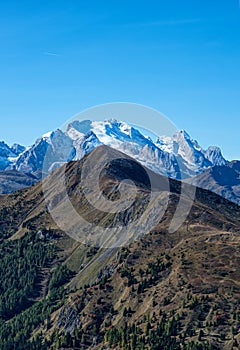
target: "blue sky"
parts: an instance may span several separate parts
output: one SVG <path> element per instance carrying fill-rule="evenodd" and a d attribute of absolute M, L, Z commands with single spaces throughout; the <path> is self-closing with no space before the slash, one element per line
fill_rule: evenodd
<path fill-rule="evenodd" d="M 0 1 L 0 113 L 1 119 L 0 138 L 9 143 L 18 142 L 27 145 L 33 143 L 38 136 L 63 124 L 66 120 L 84 109 L 97 104 L 118 101 L 140 103 L 157 109 L 165 114 L 181 129 L 185 129 L 205 147 L 211 144 L 221 146 L 224 154 L 229 159 L 240 158 L 239 116 L 240 108 L 240 6 L 238 0 L 192 0 L 120 1 L 80 0 Z"/>

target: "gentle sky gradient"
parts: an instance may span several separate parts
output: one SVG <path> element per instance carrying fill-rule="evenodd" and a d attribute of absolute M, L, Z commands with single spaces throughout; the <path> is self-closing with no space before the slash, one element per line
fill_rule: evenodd
<path fill-rule="evenodd" d="M 0 138 L 10 144 L 16 142 L 28 145 L 33 143 L 38 136 L 63 124 L 66 120 L 84 109 L 97 104 L 118 101 L 140 103 L 157 109 L 169 117 L 180 129 L 184 129 L 204 147 L 211 145 L 219 145 L 228 159 L 240 158 L 240 28 L 240 8 L 238 0 L 163 0 L 149 1 L 121 0 L 76 0 L 6 1 L 0 0 L 0 113 L 1 119 Z M 136 124 L 142 124 L 140 119 Z"/>

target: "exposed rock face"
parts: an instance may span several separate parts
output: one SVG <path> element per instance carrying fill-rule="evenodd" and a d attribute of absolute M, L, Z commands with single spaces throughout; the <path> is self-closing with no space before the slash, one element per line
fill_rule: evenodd
<path fill-rule="evenodd" d="M 79 328 L 81 324 L 79 319 L 77 310 L 74 308 L 69 304 L 68 304 L 62 308 L 57 321 L 57 327 L 62 328 L 63 328 L 66 333 L 68 333 L 72 334 L 76 328 Z"/>
<path fill-rule="evenodd" d="M 0 163 L 0 170 L 8 168 L 30 173 L 43 170 L 51 171 L 68 161 L 81 159 L 95 148 L 103 144 L 120 151 L 132 157 L 148 168 L 163 175 L 176 179 L 186 178 L 191 177 L 202 172 L 210 167 L 217 165 L 223 165 L 227 162 L 223 157 L 219 148 L 215 147 L 209 147 L 206 151 L 183 130 L 177 132 L 171 137 L 161 136 L 156 140 L 152 140 L 149 136 L 145 136 L 140 131 L 124 122 L 118 121 L 114 119 L 99 122 L 87 120 L 80 121 L 76 120 L 68 125 L 65 131 L 57 130 L 46 134 L 40 137 L 32 146 L 25 149 L 21 146 L 15 144 L 11 149 L 5 143 L 0 144 Z M 44 158 L 48 150 L 48 161 L 44 163 Z"/>

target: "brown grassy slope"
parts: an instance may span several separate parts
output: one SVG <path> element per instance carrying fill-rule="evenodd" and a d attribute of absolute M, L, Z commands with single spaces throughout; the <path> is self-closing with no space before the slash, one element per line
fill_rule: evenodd
<path fill-rule="evenodd" d="M 198 338 L 199 330 L 203 329 L 205 338 L 222 349 L 231 349 L 234 337 L 240 341 L 239 325 L 240 311 L 239 307 L 240 285 L 239 263 L 240 259 L 240 239 L 239 235 L 240 207 L 206 190 L 197 189 L 195 202 L 185 223 L 177 232 L 169 233 L 168 228 L 178 203 L 181 186 L 177 181 L 170 181 L 171 198 L 164 216 L 158 226 L 152 231 L 119 252 L 115 250 L 110 251 L 106 250 L 92 252 L 93 261 L 89 265 L 86 256 L 82 257 L 83 246 L 71 240 L 66 236 L 59 243 L 63 249 L 62 260 L 78 274 L 70 284 L 76 289 L 85 284 L 94 284 L 84 292 L 80 289 L 72 293 L 66 304 L 77 310 L 77 315 L 90 342 L 93 335 L 93 326 L 96 322 L 95 312 L 101 315 L 101 331 L 104 332 L 106 322 L 111 322 L 113 326 L 120 327 L 124 322 L 139 323 L 143 329 L 146 325 L 144 315 L 152 318 L 152 326 L 156 325 L 164 310 L 170 319 L 173 314 L 181 316 L 182 332 L 186 331 L 190 324 L 196 333 L 189 340 Z M 18 238 L 25 230 L 47 228 L 58 229 L 48 213 L 43 196 L 41 182 L 32 187 L 8 196 L 2 196 L 0 202 L 1 236 Z M 139 196 L 131 211 L 131 215 L 138 215 L 141 202 L 149 195 L 149 184 L 146 177 L 138 177 L 135 162 L 131 163 L 126 155 L 120 162 L 106 168 L 100 179 L 100 185 L 106 196 L 113 199 L 118 195 L 118 185 L 123 178 L 130 177 L 138 187 Z M 90 207 L 82 194 L 80 180 L 82 161 L 69 163 L 65 169 L 67 189 L 72 202 L 81 215 L 84 214 L 87 219 L 94 220 L 103 227 L 110 221 L 119 222 L 125 217 L 117 216 L 109 216 Z M 155 280 L 140 291 L 139 285 L 152 277 L 149 271 L 149 263 L 155 264 L 158 260 L 167 267 L 155 276 Z M 53 174 L 49 196 L 56 199 L 58 205 L 63 200 L 60 193 L 54 190 L 54 184 L 58 182 L 63 169 L 58 169 Z M 66 326 L 59 321 L 60 310 L 52 316 L 53 326 L 50 330 L 42 330 L 47 338 L 57 327 L 66 331 Z M 165 195 L 168 191 L 166 179 L 153 173 L 153 188 L 160 188 Z M 100 286 L 97 275 L 105 267 L 109 275 L 108 281 Z M 108 147 L 95 149 L 92 155 L 96 160 L 105 155 L 103 151 L 112 152 Z M 77 305 L 84 295 L 84 308 L 79 312 Z M 126 307 L 133 311 L 125 317 L 123 312 Z M 125 274 L 130 270 L 132 281 Z M 82 261 L 86 266 L 82 269 Z M 117 153 L 121 159 L 121 153 Z"/>

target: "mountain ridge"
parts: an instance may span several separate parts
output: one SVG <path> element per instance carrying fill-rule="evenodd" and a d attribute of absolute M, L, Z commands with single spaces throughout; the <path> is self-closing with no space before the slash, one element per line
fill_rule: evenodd
<path fill-rule="evenodd" d="M 30 285 L 33 291 L 28 297 L 33 304 L 29 304 L 23 299 L 13 315 L 10 306 L 16 301 L 11 297 L 4 310 L 7 320 L 0 323 L 0 347 L 6 350 L 11 350 L 13 339 L 18 349 L 32 350 L 37 349 L 45 350 L 60 349 L 109 348 L 138 350 L 142 349 L 185 350 L 236 350 L 240 341 L 239 278 L 239 241 L 240 207 L 209 191 L 200 189 L 196 189 L 196 197 L 189 215 L 183 225 L 174 233 L 169 232 L 168 228 L 179 201 L 182 184 L 175 180 L 171 180 L 171 190 L 169 202 L 163 217 L 151 231 L 147 232 L 129 245 L 114 249 L 101 249 L 91 246 L 84 246 L 72 239 L 59 229 L 52 219 L 47 209 L 41 182 L 12 194 L 0 197 L 1 247 L 9 257 L 19 251 L 19 255 L 12 256 L 16 261 L 16 269 L 21 268 L 21 261 L 29 256 L 31 248 L 50 255 L 49 248 L 53 249 L 53 254 L 47 265 L 37 269 L 38 283 Z M 79 161 L 73 161 L 51 173 L 52 185 L 46 197 L 56 198 L 55 205 L 62 205 L 63 198 L 60 193 L 55 197 L 61 173 L 65 173 L 67 192 L 76 210 L 90 220 L 95 219 L 99 226 L 105 227 L 110 213 L 101 216 L 92 215 L 92 210 L 83 199 L 83 191 L 80 180 L 84 165 L 90 157 L 99 160 L 104 151 L 112 152 L 107 146 L 100 146 Z M 101 188 L 109 200 L 118 193 L 119 185 L 124 178 L 130 178 L 137 187 L 139 195 L 134 204 L 134 209 L 146 208 L 143 202 L 150 190 L 149 184 L 135 169 L 139 164 L 134 159 L 124 158 L 122 153 L 113 149 L 114 159 L 122 159 L 122 163 L 114 162 L 106 166 L 99 179 Z M 110 222 L 124 222 L 126 216 L 114 214 Z M 160 188 L 164 180 L 162 176 L 155 174 L 156 178 L 155 184 Z M 163 186 L 163 201 L 167 191 Z M 134 211 L 138 221 L 138 210 Z M 20 253 L 23 245 L 25 254 Z"/>
<path fill-rule="evenodd" d="M 216 166 L 210 169 L 206 170 L 202 173 L 191 179 L 187 180 L 187 182 L 199 187 L 209 190 L 218 194 L 227 199 L 240 205 L 240 161 L 233 161 L 221 166 Z"/>
<path fill-rule="evenodd" d="M 33 172 L 42 170 L 45 155 L 48 148 L 52 148 L 52 153 L 56 159 L 55 163 L 61 164 L 68 161 L 80 159 L 94 148 L 102 144 L 107 145 L 125 153 L 132 157 L 155 172 L 177 179 L 191 177 L 212 166 L 226 164 L 227 162 L 223 157 L 219 148 L 211 146 L 208 150 L 204 150 L 184 131 L 178 131 L 171 137 L 165 137 L 160 135 L 156 142 L 145 136 L 138 130 L 124 122 L 120 122 L 114 119 L 101 122 L 87 120 L 81 121 L 76 120 L 68 124 L 65 131 L 58 130 L 47 133 L 37 139 L 33 146 L 26 148 L 18 157 L 13 158 L 8 157 L 8 164 L 5 168 L 26 172 Z M 92 140 L 89 139 L 91 133 Z"/>

